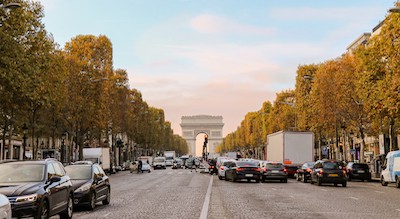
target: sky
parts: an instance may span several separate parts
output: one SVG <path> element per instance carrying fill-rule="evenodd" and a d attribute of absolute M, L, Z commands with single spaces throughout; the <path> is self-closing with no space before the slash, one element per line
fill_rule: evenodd
<path fill-rule="evenodd" d="M 341 56 L 349 45 L 363 33 L 370 32 L 387 14 L 387 10 L 394 5 L 395 0 L 287 0 L 283 1 L 273 0 L 119 0 L 115 1 L 93 0 L 38 0 L 44 7 L 44 17 L 43 22 L 47 31 L 53 35 L 55 41 L 62 47 L 78 34 L 106 35 L 113 44 L 113 69 L 125 69 L 128 73 L 131 88 L 138 89 L 142 94 L 144 100 L 151 106 L 164 110 L 166 120 L 170 121 L 175 134 L 182 135 L 180 125 L 182 116 L 204 115 L 223 116 L 224 126 L 223 130 L 224 136 L 236 130 L 247 113 L 260 110 L 264 101 L 275 101 L 276 93 L 295 88 L 296 71 L 299 65 L 316 64 Z"/>

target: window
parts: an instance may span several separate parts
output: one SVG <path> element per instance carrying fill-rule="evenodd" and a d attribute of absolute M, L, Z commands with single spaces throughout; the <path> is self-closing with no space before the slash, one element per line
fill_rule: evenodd
<path fill-rule="evenodd" d="M 49 179 L 57 174 L 56 173 L 56 172 L 52 164 L 53 163 L 49 163 L 47 166 L 47 170 L 48 178 Z"/>
<path fill-rule="evenodd" d="M 64 171 L 63 167 L 61 167 L 59 163 L 53 163 L 53 166 L 56 173 L 56 175 L 61 177 L 65 175 L 65 171 Z"/>

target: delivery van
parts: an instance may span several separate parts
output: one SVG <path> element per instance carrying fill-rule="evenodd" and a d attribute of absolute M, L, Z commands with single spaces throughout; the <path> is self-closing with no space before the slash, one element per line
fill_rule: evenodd
<path fill-rule="evenodd" d="M 389 182 L 390 183 L 396 183 L 396 187 L 400 189 L 400 150 L 398 151 L 392 151 L 387 154 L 386 158 L 382 167 L 381 177 L 381 182 L 382 186 L 387 186 Z"/>

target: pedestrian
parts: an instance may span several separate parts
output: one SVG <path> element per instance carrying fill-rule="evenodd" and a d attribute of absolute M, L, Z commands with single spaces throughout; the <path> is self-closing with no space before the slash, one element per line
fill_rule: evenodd
<path fill-rule="evenodd" d="M 137 173 L 141 172 L 142 170 L 142 161 L 140 160 L 139 159 L 138 164 Z"/>
<path fill-rule="evenodd" d="M 197 173 L 196 165 L 195 158 L 193 158 L 191 168 L 191 173 L 193 169 L 194 167 L 194 169 Z"/>

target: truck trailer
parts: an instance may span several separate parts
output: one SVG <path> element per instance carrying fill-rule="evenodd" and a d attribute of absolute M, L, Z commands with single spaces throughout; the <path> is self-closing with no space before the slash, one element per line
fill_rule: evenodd
<path fill-rule="evenodd" d="M 83 148 L 83 160 L 93 161 L 91 162 L 96 163 L 97 163 L 101 166 L 104 171 L 109 173 L 113 172 L 111 168 L 110 148 Z"/>
<path fill-rule="evenodd" d="M 266 160 L 271 161 L 277 162 L 281 162 L 285 164 L 302 164 L 309 161 L 313 161 L 314 151 L 314 133 L 312 132 L 281 131 L 267 135 Z"/>

